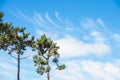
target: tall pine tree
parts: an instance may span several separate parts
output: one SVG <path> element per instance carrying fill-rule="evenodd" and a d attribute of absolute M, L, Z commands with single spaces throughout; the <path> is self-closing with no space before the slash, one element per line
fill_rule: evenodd
<path fill-rule="evenodd" d="M 3 17 L 3 13 L 1 11 L 0 14 L 0 49 L 2 49 L 6 51 L 7 51 L 11 56 L 14 51 L 17 55 L 18 56 L 13 58 L 16 58 L 18 63 L 16 64 L 18 64 L 17 68 L 18 66 L 17 75 L 17 80 L 20 80 L 20 63 L 21 55 L 23 55 L 26 50 L 27 47 L 32 47 L 32 45 L 34 42 L 34 37 L 30 37 L 32 38 L 28 37 L 31 35 L 29 33 L 25 33 L 25 28 L 16 27 L 12 26 L 12 25 L 11 23 L 7 23 L 3 22 L 2 17 Z"/>
<path fill-rule="evenodd" d="M 7 50 L 10 55 L 12 55 L 12 54 L 14 51 L 17 55 L 16 60 L 17 58 L 18 65 L 17 78 L 17 80 L 20 80 L 20 61 L 21 57 L 24 53 L 24 50 L 25 52 L 27 47 L 32 47 L 32 43 L 34 43 L 34 37 L 29 38 L 30 34 L 29 33 L 25 33 L 25 28 L 22 28 L 16 27 L 14 28 L 13 28 L 11 33 L 10 36 L 11 40 L 10 40 L 12 44 Z"/>

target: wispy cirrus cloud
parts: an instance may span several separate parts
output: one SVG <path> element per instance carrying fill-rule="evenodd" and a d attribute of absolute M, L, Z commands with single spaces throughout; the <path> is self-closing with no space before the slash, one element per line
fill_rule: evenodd
<path fill-rule="evenodd" d="M 93 19 L 89 18 L 85 18 L 84 20 L 81 20 L 80 24 L 83 28 L 84 29 L 94 29 L 94 30 L 98 28 L 96 27 L 98 27 L 96 23 Z"/>
<path fill-rule="evenodd" d="M 36 26 L 37 29 L 41 29 L 41 32 L 47 32 L 54 33 L 55 35 L 55 33 L 59 35 L 63 33 L 63 34 L 67 34 L 69 31 L 73 31 L 73 30 L 77 32 L 78 32 L 78 28 L 76 27 L 75 26 L 68 18 L 62 19 L 60 18 L 62 17 L 60 17 L 58 12 L 55 12 L 54 17 L 52 17 L 48 14 L 50 13 L 46 13 L 42 15 L 40 13 L 34 12 L 35 13 L 31 16 L 30 14 L 28 17 L 27 13 L 25 13 L 21 11 L 20 11 L 18 8 L 16 12 L 8 11 L 11 13 L 16 17 L 21 20 L 25 22 L 26 23 L 30 23 L 32 25 Z"/>
<path fill-rule="evenodd" d="M 98 24 L 100 24 L 103 29 L 106 29 L 106 26 L 102 20 L 103 19 L 98 18 L 97 20 Z"/>
<path fill-rule="evenodd" d="M 55 17 L 62 23 L 64 23 L 62 19 L 60 18 L 59 13 L 60 12 L 55 12 Z"/>
<path fill-rule="evenodd" d="M 93 54 L 98 56 L 102 56 L 108 54 L 112 53 L 110 52 L 112 51 L 110 46 L 105 42 L 108 41 L 109 43 L 108 39 L 109 33 L 106 33 L 107 28 L 102 19 L 98 18 L 95 20 L 90 18 L 86 18 L 82 20 L 81 19 L 80 25 L 76 26 L 74 22 L 73 22 L 68 18 L 61 19 L 58 12 L 57 11 L 54 15 L 54 17 L 50 17 L 48 13 L 44 13 L 46 14 L 42 16 L 40 13 L 35 12 L 32 18 L 28 18 L 25 14 L 19 11 L 20 14 L 17 15 L 22 16 L 24 16 L 22 17 L 27 20 L 26 21 L 31 22 L 32 19 L 32 23 L 30 24 L 35 25 L 36 25 L 36 29 L 35 31 L 36 35 L 41 36 L 39 35 L 45 34 L 50 37 L 54 39 L 58 44 L 59 47 L 60 45 L 60 52 L 65 54 L 63 55 L 65 56 L 69 56 L 70 53 L 70 55 L 81 56 L 86 56 L 90 54 Z M 60 23 L 60 24 L 58 23 L 59 21 Z M 26 19 L 31 19 L 29 20 Z M 68 37 L 69 35 L 69 39 Z M 33 23 L 34 21 L 34 24 Z"/>
<path fill-rule="evenodd" d="M 49 22 L 51 24 L 56 27 L 53 28 L 58 27 L 56 28 L 61 29 L 61 27 L 54 22 L 49 16 L 47 12 L 45 15 L 46 18 Z"/>
<path fill-rule="evenodd" d="M 109 30 L 108 29 L 104 22 L 101 18 L 94 19 L 88 18 L 84 18 L 86 19 L 81 20 L 80 24 L 83 28 L 83 29 L 87 30 L 85 29 L 91 30 L 95 30 L 103 32 L 106 34 L 106 33 L 110 34 L 112 32 Z"/>
<path fill-rule="evenodd" d="M 49 30 L 48 29 L 50 28 L 45 27 L 47 23 L 45 23 L 45 22 L 41 16 L 41 15 L 35 12 L 35 14 L 33 20 L 35 23 L 34 24 L 39 26 L 43 29 Z"/>
<path fill-rule="evenodd" d="M 37 12 L 33 13 L 36 15 L 34 15 L 36 19 L 37 18 L 40 23 L 45 24 L 46 24 L 45 20 L 43 19 L 40 13 L 39 14 Z"/>

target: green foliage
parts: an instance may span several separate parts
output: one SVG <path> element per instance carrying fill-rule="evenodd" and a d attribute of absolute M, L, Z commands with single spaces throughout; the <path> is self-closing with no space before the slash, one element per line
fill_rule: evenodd
<path fill-rule="evenodd" d="M 48 62 L 48 61 L 41 57 L 38 57 L 36 54 L 33 58 L 33 60 L 35 64 L 35 66 L 39 66 L 41 63 L 42 66 L 47 64 Z"/>
<path fill-rule="evenodd" d="M 30 40 L 29 37 L 30 34 L 28 33 L 23 32 L 25 31 L 25 28 L 14 27 L 11 29 L 11 33 L 9 33 L 8 38 L 9 36 L 9 41 L 8 41 L 10 45 L 10 47 L 8 51 L 11 55 L 12 52 L 16 52 L 17 54 L 21 54 L 22 55 L 26 49 L 27 46 L 30 46 L 31 48 L 32 44 L 33 42 L 34 44 L 34 40 L 33 36 Z"/>
<path fill-rule="evenodd" d="M 12 32 L 12 28 L 13 28 L 11 23 L 7 23 L 3 22 L 2 18 L 4 14 L 1 12 L 0 13 L 0 49 L 7 50 L 8 47 L 11 43 L 12 45 L 11 39 L 13 36 L 12 37 L 10 33 Z"/>
<path fill-rule="evenodd" d="M 48 64 L 45 71 L 47 73 L 48 72 L 52 69 L 51 68 Z"/>
<path fill-rule="evenodd" d="M 61 65 L 56 68 L 59 70 L 61 70 L 65 69 L 65 64 Z"/>
<path fill-rule="evenodd" d="M 0 49 L 6 50 L 10 53 L 14 51 L 18 54 L 23 54 L 23 51 L 27 49 L 24 49 L 28 46 L 30 46 L 31 48 L 32 44 L 33 42 L 34 44 L 34 37 L 29 38 L 30 33 L 29 35 L 29 33 L 25 33 L 25 28 L 16 27 L 12 26 L 12 24 L 11 23 L 7 23 L 3 22 L 2 17 L 3 17 L 3 13 L 1 11 L 0 13 L 0 25 L 1 23 L 0 28 Z"/>
<path fill-rule="evenodd" d="M 43 74 L 45 70 L 46 69 L 42 66 L 39 66 L 36 70 L 36 72 L 42 75 L 43 75 Z"/>

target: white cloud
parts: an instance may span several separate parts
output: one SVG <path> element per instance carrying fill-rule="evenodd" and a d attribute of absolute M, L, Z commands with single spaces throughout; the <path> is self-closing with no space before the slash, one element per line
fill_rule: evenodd
<path fill-rule="evenodd" d="M 0 65 L 1 70 L 2 69 L 11 70 L 15 70 L 17 68 L 9 63 L 5 63 L 1 62 Z"/>
<path fill-rule="evenodd" d="M 56 11 L 55 16 L 62 24 L 63 22 L 63 21 L 59 16 L 59 12 L 57 12 Z"/>
<path fill-rule="evenodd" d="M 37 31 L 36 29 L 36 38 L 40 38 L 40 36 L 44 34 L 48 37 L 52 37 L 54 39 L 58 38 L 58 34 L 53 34 L 55 33 L 43 31 L 38 29 Z"/>
<path fill-rule="evenodd" d="M 120 71 L 119 67 L 114 65 L 114 64 L 108 62 L 104 63 L 100 62 L 86 61 L 82 62 L 83 67 L 82 65 L 83 69 L 84 70 L 91 75 L 92 75 L 92 77 L 96 80 L 96 79 L 99 80 L 116 80 L 116 78 L 119 78 L 120 80 L 120 77 L 118 75 L 120 72 Z"/>
<path fill-rule="evenodd" d="M 33 19 L 30 18 L 33 18 L 29 16 L 24 13 L 18 9 L 17 10 L 17 14 L 13 12 L 11 12 L 12 14 L 21 20 L 26 22 L 34 24 Z"/>
<path fill-rule="evenodd" d="M 60 29 L 62 28 L 54 22 L 49 16 L 47 12 L 45 15 L 45 16 L 48 21 L 57 28 Z"/>
<path fill-rule="evenodd" d="M 110 47 L 106 44 L 102 42 L 87 43 L 84 42 L 80 40 L 78 40 L 74 38 L 70 37 L 68 37 L 58 40 L 57 41 L 59 47 L 60 45 L 60 50 L 59 50 L 61 54 L 62 57 L 74 57 L 81 56 L 85 56 L 89 54 L 93 54 L 99 56 L 100 56 L 111 53 L 111 51 Z"/>
<path fill-rule="evenodd" d="M 120 42 L 120 34 L 115 33 L 114 35 L 113 33 L 113 37 L 115 41 Z"/>
<path fill-rule="evenodd" d="M 91 39 L 90 36 L 86 35 L 84 35 L 83 38 L 83 40 L 89 41 Z"/>
<path fill-rule="evenodd" d="M 86 20 L 82 20 L 80 24 L 84 29 L 92 29 L 97 27 L 96 23 L 93 19 L 87 18 L 84 19 Z"/>
<path fill-rule="evenodd" d="M 38 18 L 39 22 L 41 22 L 43 24 L 47 24 L 43 18 L 40 13 L 35 12 L 34 16 L 37 18 Z"/>
<path fill-rule="evenodd" d="M 16 78 L 16 74 L 17 68 L 16 66 L 10 63 L 9 62 L 7 58 L 7 62 L 4 61 L 0 62 L 0 80 L 4 80 L 2 79 L 7 80 L 11 78 L 14 79 Z M 5 59 L 5 58 L 4 57 L 4 59 Z"/>
<path fill-rule="evenodd" d="M 53 74 L 55 78 L 57 78 L 59 80 L 84 80 L 84 74 L 81 73 L 82 68 L 80 68 L 80 64 L 75 62 L 76 61 L 72 61 L 68 62 L 65 62 L 66 65 L 66 69 L 62 71 L 55 70 Z M 57 74 L 57 75 L 56 76 L 56 74 Z"/>
<path fill-rule="evenodd" d="M 92 31 L 95 30 L 100 31 L 106 33 L 111 33 L 107 28 L 102 19 L 100 18 L 95 19 L 97 20 L 89 18 L 86 18 L 80 22 L 80 25 L 84 28 L 82 29 L 86 29 L 87 31 L 87 29 Z"/>
<path fill-rule="evenodd" d="M 63 71 L 60 72 L 56 71 L 54 75 L 56 76 L 54 77 L 57 77 L 58 80 L 119 80 L 120 78 L 119 73 L 120 75 L 120 68 L 119 68 L 120 66 L 118 66 L 114 63 L 106 62 L 95 61 L 87 60 L 77 61 L 73 60 L 69 62 L 65 62 L 65 63 L 67 66 L 67 68 Z M 58 75 L 55 75 L 56 73 Z"/>
<path fill-rule="evenodd" d="M 98 24 L 100 24 L 103 29 L 106 29 L 106 27 L 103 21 L 101 20 L 103 19 L 98 18 L 97 20 Z"/>
<path fill-rule="evenodd" d="M 103 36 L 101 32 L 97 31 L 93 31 L 90 33 L 90 37 L 91 36 L 95 39 L 92 39 L 96 42 L 104 42 L 105 41 L 105 37 Z"/>

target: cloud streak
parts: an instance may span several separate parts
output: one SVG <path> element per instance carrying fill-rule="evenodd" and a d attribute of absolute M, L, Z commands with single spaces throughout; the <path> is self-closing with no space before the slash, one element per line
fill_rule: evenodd
<path fill-rule="evenodd" d="M 57 12 L 56 11 L 55 16 L 57 19 L 58 20 L 62 23 L 63 23 L 63 21 L 59 16 L 59 12 Z"/>

